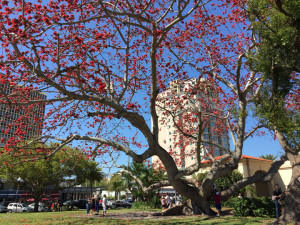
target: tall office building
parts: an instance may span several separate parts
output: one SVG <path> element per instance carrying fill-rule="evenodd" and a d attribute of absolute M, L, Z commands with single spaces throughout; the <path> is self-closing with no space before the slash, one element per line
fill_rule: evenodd
<path fill-rule="evenodd" d="M 24 106 L 10 105 L 1 103 L 1 101 L 9 98 L 12 96 L 17 96 L 17 98 L 30 99 L 30 100 L 39 99 L 46 99 L 46 94 L 26 88 L 18 87 L 13 87 L 6 85 L 0 84 L 0 146 L 4 146 L 8 141 L 19 140 L 28 140 L 41 135 L 42 131 L 42 123 L 44 118 L 45 110 L 45 106 L 41 104 L 29 105 Z"/>
<path fill-rule="evenodd" d="M 176 80 L 170 83 L 169 88 L 158 96 L 157 111 L 159 118 L 159 142 L 162 147 L 167 150 L 174 159 L 179 169 L 183 169 L 190 166 L 196 162 L 196 156 L 197 136 L 199 122 L 203 122 L 201 139 L 204 141 L 201 146 L 201 160 L 207 159 L 207 154 L 218 156 L 225 154 L 224 149 L 229 149 L 229 136 L 227 130 L 225 121 L 220 118 L 224 115 L 221 107 L 218 103 L 219 98 L 218 94 L 212 86 L 205 80 L 200 80 L 193 78 L 185 81 Z M 156 155 L 152 159 L 152 163 L 156 166 L 161 163 Z M 218 146 L 211 144 L 215 142 Z M 182 135 L 182 130 L 186 135 Z M 201 116 L 202 120 L 198 121 Z"/>

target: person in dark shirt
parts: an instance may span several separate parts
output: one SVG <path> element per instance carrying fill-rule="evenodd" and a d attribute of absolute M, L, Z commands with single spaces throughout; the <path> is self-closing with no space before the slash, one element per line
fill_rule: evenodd
<path fill-rule="evenodd" d="M 221 195 L 219 191 L 215 190 L 213 193 L 213 199 L 215 203 L 215 206 L 217 210 L 217 216 L 221 216 Z"/>
<path fill-rule="evenodd" d="M 279 186 L 280 185 L 275 185 L 275 190 L 273 192 L 272 199 L 274 200 L 276 211 L 276 218 L 278 219 L 280 217 L 281 211 L 281 206 L 279 202 L 279 200 L 282 194 L 282 192 Z"/>

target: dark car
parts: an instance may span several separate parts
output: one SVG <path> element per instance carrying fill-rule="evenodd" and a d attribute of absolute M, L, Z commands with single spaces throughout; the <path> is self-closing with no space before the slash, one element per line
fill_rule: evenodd
<path fill-rule="evenodd" d="M 7 206 L 4 206 L 1 202 L 0 205 L 0 212 L 7 212 L 8 211 Z"/>
<path fill-rule="evenodd" d="M 10 203 L 13 203 L 13 201 L 5 201 L 0 203 L 2 204 L 2 205 L 7 207 Z"/>
<path fill-rule="evenodd" d="M 1 202 L 2 207 L 2 211 L 0 212 L 6 212 L 9 210 L 7 208 L 10 203 L 12 203 L 12 201 L 3 201 L 5 202 Z"/>
<path fill-rule="evenodd" d="M 73 208 L 76 207 L 78 208 L 78 200 L 69 200 L 63 203 L 64 207 L 65 206 L 67 210 L 72 209 L 73 206 Z"/>
<path fill-rule="evenodd" d="M 86 209 L 86 204 L 89 202 L 87 200 L 83 199 L 80 200 L 79 199 L 76 206 L 79 208 L 77 209 Z"/>
<path fill-rule="evenodd" d="M 131 202 L 130 200 L 126 200 L 124 201 L 123 199 L 122 206 L 122 207 L 127 208 L 131 208 L 132 206 L 132 202 L 134 201 Z"/>

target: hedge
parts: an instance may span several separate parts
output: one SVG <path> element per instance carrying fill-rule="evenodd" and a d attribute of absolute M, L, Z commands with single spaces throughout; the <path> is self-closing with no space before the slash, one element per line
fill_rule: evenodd
<path fill-rule="evenodd" d="M 275 217 L 275 205 L 271 198 L 267 197 L 259 197 L 257 198 L 240 198 L 242 199 L 236 198 L 232 198 L 226 202 L 227 207 L 228 206 L 232 206 L 233 208 L 233 212 L 235 216 L 245 216 L 266 217 Z"/>

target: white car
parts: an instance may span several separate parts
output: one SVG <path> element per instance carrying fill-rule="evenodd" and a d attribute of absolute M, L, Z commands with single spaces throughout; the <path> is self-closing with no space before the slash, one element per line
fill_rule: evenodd
<path fill-rule="evenodd" d="M 110 209 L 117 207 L 116 206 L 115 202 L 111 199 L 107 199 L 107 208 Z M 101 210 L 102 208 L 102 203 L 100 206 Z"/>
<path fill-rule="evenodd" d="M 43 203 L 38 203 L 38 211 L 41 212 L 45 211 L 45 207 Z M 35 203 L 31 203 L 33 204 L 28 205 L 28 211 L 33 212 L 34 210 Z"/>
<path fill-rule="evenodd" d="M 28 205 L 24 203 L 10 203 L 7 208 L 8 212 L 8 213 L 17 212 L 27 212 L 28 210 Z"/>

